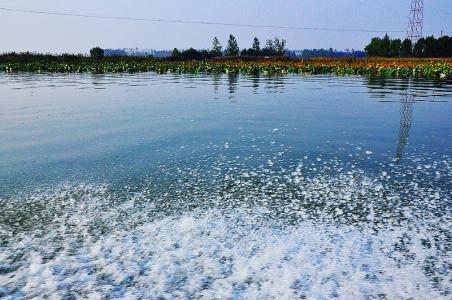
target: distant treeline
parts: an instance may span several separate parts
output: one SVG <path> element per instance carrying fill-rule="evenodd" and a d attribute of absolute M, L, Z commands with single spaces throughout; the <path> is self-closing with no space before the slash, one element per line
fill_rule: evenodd
<path fill-rule="evenodd" d="M 375 37 L 365 48 L 365 52 L 352 50 L 338 51 L 332 48 L 326 49 L 286 50 L 286 40 L 280 38 L 268 39 L 263 47 L 257 37 L 253 39 L 251 47 L 240 50 L 237 40 L 234 36 L 230 35 L 225 50 L 217 37 L 213 38 L 211 50 L 198 50 L 191 48 L 184 50 L 174 49 L 169 57 L 156 58 L 152 55 L 144 56 L 131 55 L 125 52 L 118 52 L 118 55 L 107 55 L 104 50 L 99 47 L 91 48 L 89 57 L 83 54 L 44 54 L 29 52 L 18 53 L 14 52 L 0 54 L 0 62 L 38 62 L 42 61 L 65 62 L 73 63 L 90 60 L 119 61 L 143 61 L 156 60 L 161 61 L 170 60 L 174 61 L 203 60 L 215 59 L 220 60 L 235 58 L 242 60 L 280 60 L 284 61 L 300 58 L 305 59 L 323 57 L 363 57 L 368 56 L 391 57 L 417 57 L 421 58 L 442 57 L 452 57 L 452 37 L 444 36 L 437 39 L 432 36 L 419 39 L 414 46 L 410 40 L 391 39 L 387 34 L 383 38 Z"/>
<path fill-rule="evenodd" d="M 402 39 L 391 39 L 387 34 L 382 38 L 376 37 L 371 40 L 370 44 L 365 47 L 365 50 L 369 56 L 392 57 L 418 57 L 422 58 L 439 57 L 452 57 L 452 37 L 447 36 L 443 36 L 437 39 L 433 36 L 419 39 L 414 46 L 410 39 L 400 40 Z"/>
<path fill-rule="evenodd" d="M 89 61 L 94 61 L 99 60 L 115 62 L 118 61 L 145 61 L 152 59 L 154 58 L 124 56 L 120 56 L 104 57 L 101 51 L 95 51 L 88 56 L 84 54 L 70 54 L 66 53 L 60 54 L 47 53 L 23 52 L 20 53 L 16 52 L 11 52 L 0 54 L 0 63 L 16 63 L 14 62 L 23 63 L 46 62 L 53 61 L 51 62 L 70 63 L 77 63 Z"/>
<path fill-rule="evenodd" d="M 227 57 L 235 57 L 240 56 L 247 57 L 270 56 L 284 56 L 287 52 L 286 45 L 286 41 L 277 37 L 267 40 L 265 46 L 261 48 L 259 39 L 256 36 L 253 40 L 251 48 L 247 48 L 240 50 L 238 43 L 235 37 L 231 34 L 229 37 L 225 50 L 217 37 L 214 38 L 212 42 L 212 50 L 198 50 L 191 48 L 181 51 L 175 48 L 172 53 L 171 58 L 175 60 L 202 60 L 226 56 Z"/>
<path fill-rule="evenodd" d="M 315 49 L 293 50 L 288 50 L 286 55 L 290 57 L 310 58 L 327 57 L 364 57 L 368 54 L 363 51 L 357 51 L 353 49 L 351 50 L 347 49 L 344 51 L 339 51 L 335 49 L 331 48 L 327 49 L 320 48 L 322 49 Z"/>
<path fill-rule="evenodd" d="M 20 52 L 22 53 L 14 52 L 10 52 L 6 53 L 0 54 L 0 63 L 10 63 L 19 62 L 23 63 L 42 62 L 46 61 L 67 62 L 77 62 L 88 59 L 85 55 L 81 54 L 58 54 L 46 53 L 46 54 L 31 52 Z"/>
<path fill-rule="evenodd" d="M 127 56 L 142 57 L 146 57 L 163 58 L 171 56 L 171 51 L 167 50 L 163 50 L 147 49 L 143 50 L 136 48 L 124 48 L 122 49 L 104 49 L 104 55 L 107 56 Z"/>
<path fill-rule="evenodd" d="M 338 51 L 334 49 L 318 49 L 290 50 L 286 49 L 286 40 L 276 37 L 273 39 L 267 39 L 265 44 L 262 48 L 259 38 L 255 37 L 250 48 L 245 48 L 240 51 L 237 41 L 233 35 L 230 35 L 225 50 L 217 37 L 215 37 L 212 42 L 212 50 L 198 50 L 191 48 L 182 51 L 176 48 L 173 51 L 170 59 L 175 60 L 204 60 L 222 57 L 240 57 L 246 59 L 251 59 L 259 57 L 275 57 L 306 58 L 329 57 L 365 57 L 367 54 L 363 51 L 358 51 L 346 49 L 346 51 Z"/>

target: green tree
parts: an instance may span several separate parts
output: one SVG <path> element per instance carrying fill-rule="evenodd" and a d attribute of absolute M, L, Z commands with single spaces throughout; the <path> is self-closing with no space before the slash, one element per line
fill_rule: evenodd
<path fill-rule="evenodd" d="M 91 57 L 96 59 L 103 58 L 104 56 L 104 50 L 102 48 L 98 47 L 95 47 L 90 50 L 90 55 Z"/>
<path fill-rule="evenodd" d="M 400 56 L 403 57 L 410 57 L 412 56 L 412 52 L 413 48 L 412 42 L 410 39 L 406 38 L 402 43 L 400 49 Z"/>
<path fill-rule="evenodd" d="M 251 48 L 247 49 L 243 49 L 241 52 L 241 56 L 257 56 L 261 55 L 260 42 L 258 38 L 256 37 L 253 39 L 253 43 Z"/>
<path fill-rule="evenodd" d="M 260 46 L 260 42 L 258 38 L 256 37 L 254 37 L 253 44 L 252 43 L 252 48 L 257 56 L 258 55 L 259 55 L 261 51 Z"/>
<path fill-rule="evenodd" d="M 391 41 L 388 34 L 385 34 L 385 35 L 382 40 L 381 43 L 380 53 L 379 56 L 386 57 L 388 57 L 390 54 Z"/>
<path fill-rule="evenodd" d="M 275 37 L 273 43 L 276 56 L 277 55 L 284 55 L 286 51 L 285 47 L 286 45 L 286 41 L 283 39 L 280 40 L 278 37 Z"/>
<path fill-rule="evenodd" d="M 420 38 L 416 43 L 414 46 L 413 51 L 414 56 L 417 57 L 422 57 L 424 56 L 425 44 L 425 40 L 424 38 Z"/>
<path fill-rule="evenodd" d="M 191 47 L 191 48 L 188 49 L 183 51 L 182 54 L 182 58 L 185 60 L 196 60 L 200 59 L 200 53 L 195 49 Z"/>
<path fill-rule="evenodd" d="M 447 36 L 443 36 L 437 39 L 437 47 L 438 51 L 437 56 L 440 57 L 452 57 L 452 37 Z"/>
<path fill-rule="evenodd" d="M 203 50 L 199 52 L 200 59 L 204 60 L 209 59 L 213 56 L 211 54 L 210 52 L 206 50 Z"/>
<path fill-rule="evenodd" d="M 171 58 L 172 57 L 174 59 L 181 59 L 181 52 L 176 48 L 174 48 L 172 52 Z"/>
<path fill-rule="evenodd" d="M 379 56 L 380 54 L 380 50 L 382 41 L 381 38 L 375 37 L 371 39 L 371 41 L 364 49 L 370 57 L 371 56 Z"/>
<path fill-rule="evenodd" d="M 388 56 L 391 57 L 399 57 L 400 55 L 401 44 L 401 40 L 399 39 L 395 39 L 390 41 L 390 44 Z"/>
<path fill-rule="evenodd" d="M 228 44 L 226 50 L 226 55 L 229 56 L 237 56 L 239 53 L 239 49 L 237 41 L 235 37 L 231 34 L 229 37 Z"/>
<path fill-rule="evenodd" d="M 425 38 L 425 44 L 423 56 L 426 57 L 435 57 L 439 56 L 439 52 L 437 40 L 435 39 L 433 35 Z"/>
<path fill-rule="evenodd" d="M 215 36 L 212 42 L 212 46 L 211 55 L 213 57 L 217 57 L 222 56 L 222 46 L 218 38 L 216 37 Z"/>
<path fill-rule="evenodd" d="M 272 56 L 276 54 L 275 46 L 274 45 L 273 40 L 268 39 L 265 46 L 262 50 L 262 54 L 266 56 Z"/>
<path fill-rule="evenodd" d="M 364 50 L 366 51 L 369 56 L 379 56 L 383 57 L 398 56 L 399 54 L 401 43 L 400 39 L 392 40 L 389 37 L 387 33 L 383 38 L 377 38 L 379 37 L 372 38 L 370 44 L 367 45 Z"/>

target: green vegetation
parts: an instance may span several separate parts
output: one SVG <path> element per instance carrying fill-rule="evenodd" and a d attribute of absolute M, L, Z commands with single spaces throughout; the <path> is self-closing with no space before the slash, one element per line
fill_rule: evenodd
<path fill-rule="evenodd" d="M 100 58 L 86 57 L 79 55 L 67 55 L 55 56 L 25 53 L 21 54 L 11 53 L 0 55 L 0 72 L 21 72 L 82 73 L 155 72 L 160 74 L 165 73 L 216 73 L 269 74 L 267 75 L 294 73 L 299 74 L 319 74 L 332 73 L 342 75 L 365 75 L 375 77 L 406 77 L 445 78 L 452 79 L 452 59 L 421 59 L 379 58 L 325 58 L 304 60 L 278 57 L 272 58 L 260 58 L 256 57 L 234 58 L 229 57 L 217 58 L 204 61 L 182 61 L 158 60 L 151 58 L 125 57 L 108 57 Z M 174 51 L 182 55 L 186 52 Z M 194 52 L 187 49 L 188 54 Z"/>
<path fill-rule="evenodd" d="M 422 58 L 437 57 L 452 57 L 452 37 L 447 36 L 443 36 L 437 39 L 435 37 L 431 36 L 419 39 L 414 46 L 410 40 L 406 38 L 403 42 L 399 39 L 390 39 L 387 34 L 382 38 L 375 37 L 371 40 L 370 44 L 365 47 L 365 50 L 369 56 L 390 57 L 418 57 Z"/>
<path fill-rule="evenodd" d="M 99 47 L 95 47 L 90 50 L 90 54 L 92 58 L 97 59 L 103 58 L 104 56 L 104 50 Z"/>

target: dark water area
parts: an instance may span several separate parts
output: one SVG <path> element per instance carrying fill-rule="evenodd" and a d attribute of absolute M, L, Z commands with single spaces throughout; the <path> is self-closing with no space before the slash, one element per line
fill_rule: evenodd
<path fill-rule="evenodd" d="M 190 299 L 330 299 L 449 299 L 451 295 L 451 217 L 452 81 L 370 79 L 366 77 L 308 76 L 257 77 L 229 75 L 124 74 L 120 75 L 24 74 L 0 74 L 0 298 L 14 299 L 40 297 L 71 298 Z"/>

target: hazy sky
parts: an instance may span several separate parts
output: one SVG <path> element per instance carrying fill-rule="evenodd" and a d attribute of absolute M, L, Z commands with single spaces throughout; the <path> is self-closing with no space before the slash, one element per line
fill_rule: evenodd
<path fill-rule="evenodd" d="M 92 19 L 62 16 L 37 15 L 26 13 L 0 11 L 0 51 L 78 52 L 84 53 L 94 46 L 100 46 L 104 48 L 120 48 L 131 47 L 160 49 L 185 48 L 192 46 L 196 48 L 210 48 L 212 38 L 217 35 L 224 45 L 230 32 L 235 35 L 239 43 L 240 48 L 249 47 L 254 36 L 260 37 L 262 43 L 268 38 L 278 36 L 286 39 L 288 48 L 293 49 L 312 48 L 363 49 L 373 35 L 383 35 L 378 33 L 313 31 L 281 29 L 229 27 L 230 26 L 163 23 L 136 21 Z M 131 0 L 127 1 L 105 0 L 79 0 L 75 1 L 61 0 L 0 0 L 0 7 L 23 9 L 54 11 L 68 13 L 146 18 L 176 19 L 190 21 L 201 21 L 266 25 L 316 27 L 381 30 L 406 30 L 411 0 L 244 0 Z M 452 0 L 424 0 L 424 27 L 426 32 L 435 32 L 437 36 L 442 29 L 452 35 Z M 396 34 L 391 37 L 404 37 L 403 33 Z"/>

